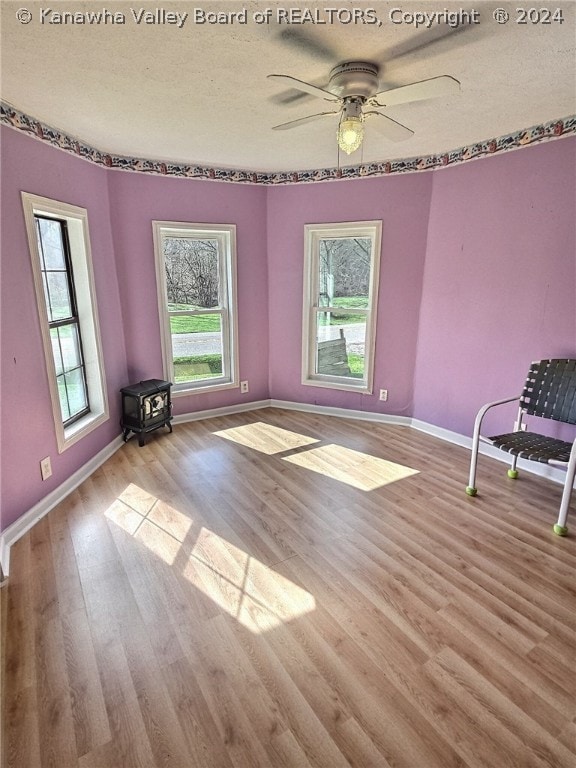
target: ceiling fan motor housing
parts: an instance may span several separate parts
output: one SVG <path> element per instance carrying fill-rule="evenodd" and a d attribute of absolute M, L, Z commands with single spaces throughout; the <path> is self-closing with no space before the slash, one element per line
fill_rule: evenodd
<path fill-rule="evenodd" d="M 376 93 L 378 88 L 378 76 L 379 68 L 371 62 L 347 62 L 336 66 L 330 73 L 329 90 L 343 99 L 353 96 L 368 99 Z"/>

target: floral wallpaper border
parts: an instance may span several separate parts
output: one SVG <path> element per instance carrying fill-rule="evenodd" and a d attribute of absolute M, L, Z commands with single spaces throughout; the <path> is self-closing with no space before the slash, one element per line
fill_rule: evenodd
<path fill-rule="evenodd" d="M 380 176 L 438 169 L 512 150 L 576 133 L 576 115 L 556 120 L 444 153 L 397 160 L 376 162 L 341 168 L 329 168 L 301 171 L 267 172 L 219 168 L 150 160 L 141 158 L 113 155 L 99 150 L 31 117 L 8 104 L 0 101 L 0 123 L 16 129 L 98 165 L 113 169 L 174 177 L 215 180 L 230 182 L 271 185 L 312 182 Z"/>

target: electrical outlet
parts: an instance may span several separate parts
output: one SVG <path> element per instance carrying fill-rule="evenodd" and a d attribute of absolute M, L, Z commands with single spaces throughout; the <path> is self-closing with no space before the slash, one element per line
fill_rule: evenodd
<path fill-rule="evenodd" d="M 249 382 L 246 380 L 240 382 L 240 389 L 241 393 L 248 393 L 249 391 Z"/>
<path fill-rule="evenodd" d="M 50 457 L 46 457 L 40 461 L 40 465 L 42 480 L 48 479 L 52 474 L 51 462 Z"/>
<path fill-rule="evenodd" d="M 386 389 L 380 389 L 380 393 L 379 398 L 380 401 L 387 401 L 388 397 L 388 390 Z"/>

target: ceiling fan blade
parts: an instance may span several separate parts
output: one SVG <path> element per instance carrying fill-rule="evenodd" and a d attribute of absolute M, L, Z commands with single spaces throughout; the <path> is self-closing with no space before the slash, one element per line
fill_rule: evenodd
<path fill-rule="evenodd" d="M 408 85 L 377 93 L 369 101 L 376 106 L 385 107 L 421 100 L 454 94 L 460 92 L 460 85 L 459 81 L 450 76 L 445 75 L 413 83 Z"/>
<path fill-rule="evenodd" d="M 269 99 L 272 103 L 280 105 L 293 105 L 297 103 L 304 103 L 310 101 L 314 98 L 310 94 L 290 88 L 272 96 Z"/>
<path fill-rule="evenodd" d="M 340 100 L 331 92 L 295 78 L 288 75 L 269 74 L 267 77 L 281 82 L 292 87 L 328 101 L 337 102 Z"/>
<path fill-rule="evenodd" d="M 280 41 L 291 46 L 301 52 L 309 55 L 317 59 L 329 62 L 333 64 L 337 62 L 340 57 L 337 51 L 323 43 L 319 42 L 301 29 L 291 28 L 284 28 L 277 36 Z"/>
<path fill-rule="evenodd" d="M 340 110 L 335 111 L 324 112 L 311 115 L 287 122 L 274 126 L 273 126 L 272 130 L 283 130 L 290 129 L 297 126 L 310 122 L 322 117 L 327 116 L 339 114 Z"/>
<path fill-rule="evenodd" d="M 451 27 L 439 25 L 435 28 L 427 29 L 419 32 L 403 42 L 389 47 L 374 59 L 383 62 L 387 69 L 400 58 L 421 52 L 426 49 L 437 44 L 444 50 L 455 48 L 467 43 L 471 37 L 477 37 L 480 32 L 480 25 L 465 24 Z M 474 30 L 474 36 L 462 34 Z"/>
<path fill-rule="evenodd" d="M 395 142 L 408 139 L 415 134 L 413 131 L 378 111 L 369 111 L 364 113 L 364 117 L 377 116 L 381 119 L 374 123 L 378 130 L 388 139 Z"/>

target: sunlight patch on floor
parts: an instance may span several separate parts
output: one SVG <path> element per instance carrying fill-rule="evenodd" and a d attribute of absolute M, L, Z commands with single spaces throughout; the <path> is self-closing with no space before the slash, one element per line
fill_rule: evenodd
<path fill-rule="evenodd" d="M 314 596 L 223 537 L 203 526 L 195 533 L 191 531 L 194 521 L 174 507 L 131 484 L 106 511 L 105 516 L 168 565 L 178 569 L 187 580 L 223 610 L 238 620 L 244 627 L 257 634 L 276 628 L 284 623 L 315 610 Z"/>
<path fill-rule="evenodd" d="M 316 447 L 294 455 L 284 457 L 283 460 L 338 481 L 342 482 L 363 491 L 370 491 L 420 473 L 416 469 L 391 461 L 379 458 L 335 444 L 324 446 Z"/>
<path fill-rule="evenodd" d="M 212 531 L 202 528 L 198 536 L 184 573 L 192 583 L 225 611 L 236 618 L 243 626 L 256 633 L 264 632 L 279 626 L 285 622 L 314 610 L 316 601 L 312 595 L 272 569 L 246 553 Z"/>
<path fill-rule="evenodd" d="M 262 422 L 256 423 L 214 432 L 215 435 L 244 446 L 258 451 L 267 455 L 271 455 L 318 443 L 320 440 Z"/>
<path fill-rule="evenodd" d="M 155 554 L 168 564 L 173 564 L 193 523 L 192 519 L 166 503 L 131 483 L 106 511 L 104 515 L 136 540 L 142 542 Z"/>

